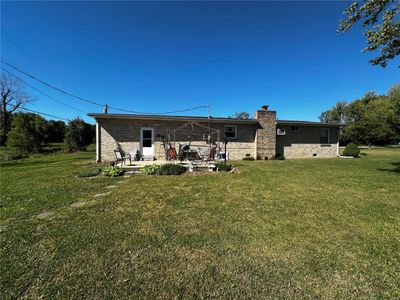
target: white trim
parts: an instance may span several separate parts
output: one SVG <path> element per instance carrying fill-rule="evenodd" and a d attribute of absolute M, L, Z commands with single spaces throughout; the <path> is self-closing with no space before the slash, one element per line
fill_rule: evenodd
<path fill-rule="evenodd" d="M 141 127 L 140 130 L 140 147 L 141 151 L 140 151 L 142 156 L 154 156 L 155 151 L 154 140 L 154 128 L 152 127 Z M 147 148 L 151 148 L 152 150 L 152 154 L 144 154 L 143 149 L 143 130 L 148 130 L 152 132 L 152 147 L 145 147 Z"/>
<path fill-rule="evenodd" d="M 100 162 L 101 161 L 100 154 L 100 127 L 97 121 L 96 123 L 96 162 Z"/>

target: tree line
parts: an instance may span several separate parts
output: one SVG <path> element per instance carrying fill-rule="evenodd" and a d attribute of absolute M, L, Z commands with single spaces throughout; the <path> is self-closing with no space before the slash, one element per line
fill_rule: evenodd
<path fill-rule="evenodd" d="M 320 118 L 321 122 L 327 122 L 346 123 L 341 135 L 341 144 L 346 144 L 350 142 L 354 142 L 358 144 L 370 145 L 386 145 L 399 143 L 400 139 L 400 84 L 397 84 L 389 90 L 386 94 L 380 95 L 373 92 L 368 92 L 360 99 L 356 99 L 349 102 L 341 101 L 337 102 L 335 106 L 328 110 L 321 113 Z"/>
<path fill-rule="evenodd" d="M 35 113 L 30 113 L 20 112 L 19 109 L 23 109 L 25 105 L 35 100 L 26 90 L 22 82 L 10 76 L 3 73 L 0 79 L 0 146 L 6 146 L 15 150 L 20 154 L 25 155 L 32 153 L 38 153 L 42 151 L 44 145 L 51 143 L 64 143 L 69 152 L 84 150 L 87 146 L 95 141 L 95 126 L 84 122 L 81 118 L 76 118 L 66 123 L 62 121 L 52 120 L 47 120 L 40 115 Z"/>

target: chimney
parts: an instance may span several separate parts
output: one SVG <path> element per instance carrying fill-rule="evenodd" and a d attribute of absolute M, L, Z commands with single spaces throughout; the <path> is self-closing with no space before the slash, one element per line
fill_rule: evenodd
<path fill-rule="evenodd" d="M 258 121 L 259 123 L 256 133 L 255 142 L 256 146 L 255 149 L 255 158 L 264 160 L 270 159 L 275 157 L 276 149 L 276 111 L 270 111 L 268 105 L 263 105 L 260 109 L 255 112 L 254 119 Z"/>

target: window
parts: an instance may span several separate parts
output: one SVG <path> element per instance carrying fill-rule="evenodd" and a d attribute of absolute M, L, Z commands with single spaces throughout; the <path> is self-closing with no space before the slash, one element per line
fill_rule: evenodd
<path fill-rule="evenodd" d="M 291 131 L 295 132 L 299 132 L 300 131 L 300 127 L 298 126 L 291 126 Z"/>
<path fill-rule="evenodd" d="M 277 130 L 277 135 L 285 135 L 286 133 L 285 129 L 279 128 Z"/>
<path fill-rule="evenodd" d="M 320 144 L 329 144 L 329 128 L 321 128 L 320 131 Z"/>
<path fill-rule="evenodd" d="M 229 125 L 225 126 L 225 135 L 227 139 L 236 139 L 237 137 L 237 126 L 233 125 Z"/>

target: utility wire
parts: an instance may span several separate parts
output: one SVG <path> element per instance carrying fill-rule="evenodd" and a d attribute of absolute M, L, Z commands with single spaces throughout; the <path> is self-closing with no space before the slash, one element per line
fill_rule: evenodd
<path fill-rule="evenodd" d="M 49 117 L 61 120 L 68 122 L 70 121 L 67 119 L 56 116 L 49 114 L 45 113 L 30 109 L 21 107 L 18 107 L 18 109 L 19 109 L 31 112 L 38 114 L 44 115 Z M 14 108 L 17 107 L 11 104 L 7 104 L 13 106 Z"/>
<path fill-rule="evenodd" d="M 103 107 L 107 106 L 104 104 L 100 104 L 92 100 L 85 99 L 79 96 L 72 94 L 50 84 L 24 71 L 9 63 L 2 58 L 1 57 L 1 62 L 12 68 L 17 71 L 43 84 L 64 94 L 77 99 L 83 101 L 102 107 Z M 119 111 L 137 114 L 157 115 L 170 114 L 184 112 L 185 112 L 201 108 L 208 108 L 209 110 L 210 106 L 208 105 L 201 105 L 203 106 L 198 106 L 190 108 L 180 110 L 165 112 L 143 112 L 123 109 L 111 106 L 108 106 L 108 108 L 113 109 Z"/>
<path fill-rule="evenodd" d="M 88 113 L 84 111 L 71 106 L 49 95 L 33 86 L 19 77 L 5 69 L 4 67 L 1 67 L 1 69 L 9 74 L 22 82 L 31 88 L 42 94 L 50 99 L 71 109 L 86 114 Z"/>
<path fill-rule="evenodd" d="M 78 99 L 101 107 L 104 107 L 105 105 L 97 103 L 97 102 L 90 100 L 85 99 L 81 97 L 77 96 L 65 91 L 46 82 L 12 65 L 7 62 L 2 58 L 1 57 L 1 62 L 12 68 L 21 73 L 35 80 L 40 82 L 45 85 L 60 92 L 64 94 Z"/>
<path fill-rule="evenodd" d="M 73 89 L 77 92 L 81 93 L 80 91 L 75 88 L 74 88 L 69 84 L 62 78 L 50 69 L 47 67 L 34 57 L 21 47 L 15 40 L 11 39 L 8 35 L 3 32 L 0 32 L 1 35 L 3 36 L 12 44 L 23 53 L 34 61 L 44 69 L 54 76 L 56 78 L 68 86 Z"/>
<path fill-rule="evenodd" d="M 186 109 L 179 110 L 167 112 L 152 113 L 146 112 L 141 112 L 128 110 L 116 108 L 111 106 L 107 106 L 111 109 L 113 109 L 119 111 L 131 113 L 141 114 L 156 115 L 160 115 L 176 113 L 185 112 L 195 110 L 201 108 L 207 108 L 210 106 L 208 105 L 201 105 L 203 106 L 199 106 Z"/>

